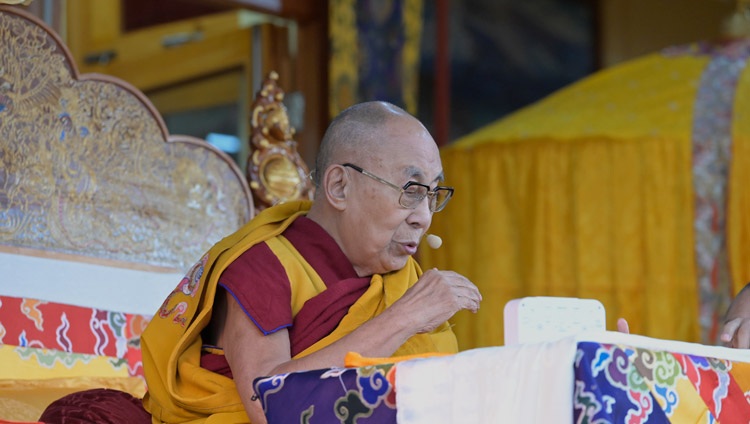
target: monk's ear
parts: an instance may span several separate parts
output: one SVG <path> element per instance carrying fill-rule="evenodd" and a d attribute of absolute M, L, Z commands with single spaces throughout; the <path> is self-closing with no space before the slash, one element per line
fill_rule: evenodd
<path fill-rule="evenodd" d="M 327 201 L 335 208 L 341 210 L 345 209 L 350 181 L 349 176 L 344 167 L 339 165 L 334 165 L 326 169 L 323 179 L 320 189 L 323 189 Z"/>

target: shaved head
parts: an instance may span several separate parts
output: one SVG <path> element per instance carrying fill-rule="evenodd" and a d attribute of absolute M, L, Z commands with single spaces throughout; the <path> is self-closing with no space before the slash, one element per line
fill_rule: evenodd
<path fill-rule="evenodd" d="M 320 179 L 330 165 L 339 161 L 342 157 L 350 159 L 353 154 L 366 155 L 369 150 L 377 145 L 382 132 L 382 128 L 391 121 L 400 118 L 410 119 L 419 122 L 407 112 L 395 105 L 380 101 L 372 101 L 357 104 L 348 108 L 339 114 L 330 124 L 322 140 L 316 160 L 313 175 L 313 181 L 316 187 L 320 185 Z"/>
<path fill-rule="evenodd" d="M 360 276 L 391 272 L 402 268 L 415 250 L 431 223 L 433 213 L 425 200 L 413 208 L 403 207 L 400 200 L 406 186 L 411 183 L 434 188 L 444 178 L 439 150 L 434 140 L 421 122 L 404 110 L 389 103 L 376 101 L 358 104 L 345 110 L 329 125 L 320 146 L 313 177 L 316 187 L 313 203 L 307 216 L 326 230 L 334 239 Z"/>

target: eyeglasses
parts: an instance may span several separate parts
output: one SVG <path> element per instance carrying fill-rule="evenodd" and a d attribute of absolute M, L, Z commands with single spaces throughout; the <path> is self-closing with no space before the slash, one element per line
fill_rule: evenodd
<path fill-rule="evenodd" d="M 415 209 L 422 201 L 427 196 L 429 209 L 432 213 L 442 211 L 452 196 L 454 191 L 453 187 L 448 187 L 438 186 L 432 189 L 427 185 L 412 181 L 407 182 L 402 188 L 373 174 L 357 166 L 350 163 L 344 163 L 343 166 L 351 168 L 362 174 L 388 186 L 400 192 L 399 203 L 402 207 L 409 209 Z"/>

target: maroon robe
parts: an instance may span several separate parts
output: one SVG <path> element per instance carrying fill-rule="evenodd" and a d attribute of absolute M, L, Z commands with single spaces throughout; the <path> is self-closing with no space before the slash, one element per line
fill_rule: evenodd
<path fill-rule="evenodd" d="M 253 246 L 230 264 L 220 277 L 219 284 L 237 301 L 253 323 L 266 335 L 273 333 L 283 328 L 288 328 L 291 350 L 290 355 L 294 356 L 332 332 L 348 311 L 349 307 L 361 297 L 369 286 L 370 277 L 358 277 L 353 267 L 332 237 L 315 222 L 305 217 L 300 217 L 293 222 L 283 235 L 315 270 L 326 285 L 326 291 L 307 301 L 297 315 L 293 317 L 291 305 L 292 286 L 282 265 L 267 245 L 263 243 Z M 201 360 L 201 366 L 212 371 L 231 377 L 231 373 L 223 355 L 205 352 Z"/>

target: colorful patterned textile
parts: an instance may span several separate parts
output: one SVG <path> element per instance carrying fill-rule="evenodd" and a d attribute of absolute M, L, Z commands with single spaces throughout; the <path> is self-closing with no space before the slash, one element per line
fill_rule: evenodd
<path fill-rule="evenodd" d="M 138 399 L 144 395 L 146 390 L 140 351 L 140 336 L 150 317 L 142 315 L 122 313 L 20 297 L 0 296 L 0 419 L 19 420 L 36 420 L 49 403 L 76 391 L 98 388 L 114 389 Z"/>
<path fill-rule="evenodd" d="M 384 423 L 403 422 L 458 422 L 455 417 L 464 417 L 466 422 L 495 422 L 498 414 L 494 404 L 509 404 L 500 408 L 505 422 L 525 422 L 514 415 L 513 404 L 531 402 L 535 409 L 548 410 L 559 400 L 561 408 L 571 413 L 551 420 L 528 420 L 534 422 L 653 424 L 736 423 L 750 421 L 750 399 L 744 395 L 750 390 L 750 353 L 727 348 L 648 338 L 641 336 L 606 333 L 592 338 L 577 337 L 571 341 L 571 356 L 561 355 L 558 343 L 472 349 L 447 358 L 442 357 L 356 368 L 330 369 L 274 376 L 256 380 L 255 387 L 271 424 L 295 422 L 318 423 Z M 419 371 L 419 379 L 448 392 L 449 402 L 423 386 L 423 403 L 405 395 L 410 369 Z M 498 363 L 522 364 L 525 353 L 534 350 L 548 353 L 530 361 L 535 363 L 519 372 L 498 367 Z M 567 377 L 562 373 L 550 374 L 544 367 L 558 367 L 571 370 Z M 525 417 L 530 418 L 529 406 L 524 406 Z M 441 411 L 438 419 L 432 413 L 436 408 Z M 462 362 L 474 362 L 470 367 L 462 366 Z M 448 381 L 454 387 L 440 385 Z M 482 403 L 495 398 L 495 403 Z"/>
<path fill-rule="evenodd" d="M 261 400 L 269 423 L 357 423 L 361 424 L 374 423 L 387 423 L 396 421 L 395 375 L 396 368 L 391 364 L 354 368 L 336 368 L 297 373 L 293 373 L 255 380 L 256 393 L 262 393 Z"/>
<path fill-rule="evenodd" d="M 89 366 L 96 361 L 110 364 L 110 369 L 105 375 L 118 376 L 143 376 L 140 347 L 140 335 L 151 317 L 75 306 L 26 298 L 0 296 L 0 346 L 5 345 L 0 351 L 3 378 L 31 378 L 35 376 L 29 369 L 29 360 L 33 360 L 39 368 L 46 370 L 58 370 L 53 374 L 42 373 L 39 377 L 59 377 L 80 362 Z M 12 375 L 22 369 L 22 376 Z"/>
<path fill-rule="evenodd" d="M 580 342 L 578 348 L 575 371 L 574 423 L 606 422 L 611 423 L 730 423 L 747 422 L 750 416 L 750 401 L 743 393 L 750 389 L 750 364 L 706 357 L 645 349 L 621 345 L 590 342 Z"/>

